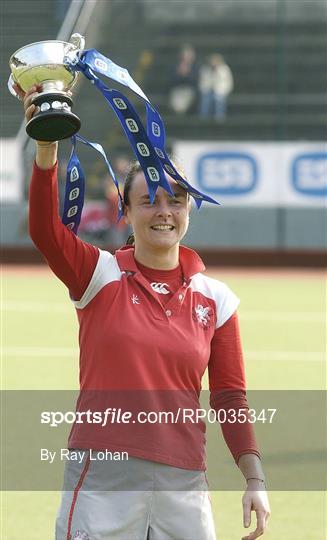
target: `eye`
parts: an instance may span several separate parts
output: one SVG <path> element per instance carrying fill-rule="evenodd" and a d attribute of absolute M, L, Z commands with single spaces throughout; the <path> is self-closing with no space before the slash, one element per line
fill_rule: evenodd
<path fill-rule="evenodd" d="M 179 205 L 182 204 L 183 201 L 182 200 L 180 197 L 169 197 L 168 200 L 169 204 Z"/>

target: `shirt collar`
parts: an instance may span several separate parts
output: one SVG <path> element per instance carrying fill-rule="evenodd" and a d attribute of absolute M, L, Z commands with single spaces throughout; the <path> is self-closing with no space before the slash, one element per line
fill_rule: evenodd
<path fill-rule="evenodd" d="M 205 271 L 205 266 L 199 255 L 193 250 L 184 246 L 179 246 L 179 261 L 181 265 L 184 278 L 187 280 L 197 273 Z M 115 253 L 119 266 L 122 271 L 139 272 L 134 257 L 134 246 L 125 245 Z"/>

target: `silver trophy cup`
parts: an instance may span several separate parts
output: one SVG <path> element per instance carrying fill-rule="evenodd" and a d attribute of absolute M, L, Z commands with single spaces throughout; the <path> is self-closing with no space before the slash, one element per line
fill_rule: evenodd
<path fill-rule="evenodd" d="M 78 34 L 72 34 L 70 42 L 58 41 L 43 41 L 30 44 L 17 50 L 11 57 L 9 62 L 11 73 L 8 83 L 9 90 L 15 96 L 19 98 L 13 87 L 14 82 L 18 84 L 25 92 L 34 85 L 41 85 L 41 91 L 33 101 L 38 108 L 32 119 L 26 124 L 26 131 L 32 139 L 46 141 L 56 141 L 70 137 L 80 129 L 81 124 L 80 120 L 71 110 L 73 103 L 70 90 L 76 82 L 78 73 L 69 69 L 67 60 L 74 60 L 79 52 L 84 49 L 85 38 Z"/>

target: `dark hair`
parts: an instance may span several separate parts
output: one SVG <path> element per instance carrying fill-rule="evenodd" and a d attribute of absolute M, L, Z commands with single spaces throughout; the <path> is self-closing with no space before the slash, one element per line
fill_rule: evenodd
<path fill-rule="evenodd" d="M 134 177 L 140 172 L 142 172 L 142 168 L 139 162 L 134 160 L 131 164 L 126 177 L 124 185 L 123 197 L 123 201 L 125 206 L 129 205 L 129 194 Z"/>
<path fill-rule="evenodd" d="M 133 161 L 131 164 L 126 177 L 124 185 L 123 198 L 123 200 L 124 206 L 128 206 L 130 201 L 129 200 L 129 194 L 133 180 L 136 175 L 137 174 L 142 171 L 142 167 L 138 161 Z M 135 243 L 135 239 L 133 231 L 129 236 L 126 241 L 126 245 L 134 245 Z"/>

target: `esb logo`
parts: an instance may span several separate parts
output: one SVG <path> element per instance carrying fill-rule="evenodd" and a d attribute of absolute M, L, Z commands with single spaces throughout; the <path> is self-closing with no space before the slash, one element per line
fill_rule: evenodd
<path fill-rule="evenodd" d="M 198 161 L 197 168 L 197 176 L 200 187 L 206 192 L 223 195 L 241 195 L 246 194 L 254 190 L 258 181 L 258 168 L 257 163 L 251 155 L 245 153 L 235 152 L 215 152 L 202 155 Z"/>
<path fill-rule="evenodd" d="M 294 189 L 298 192 L 304 195 L 315 196 L 319 197 L 327 195 L 327 153 L 310 153 L 306 154 L 303 154 L 294 159 L 292 166 L 291 179 Z"/>

